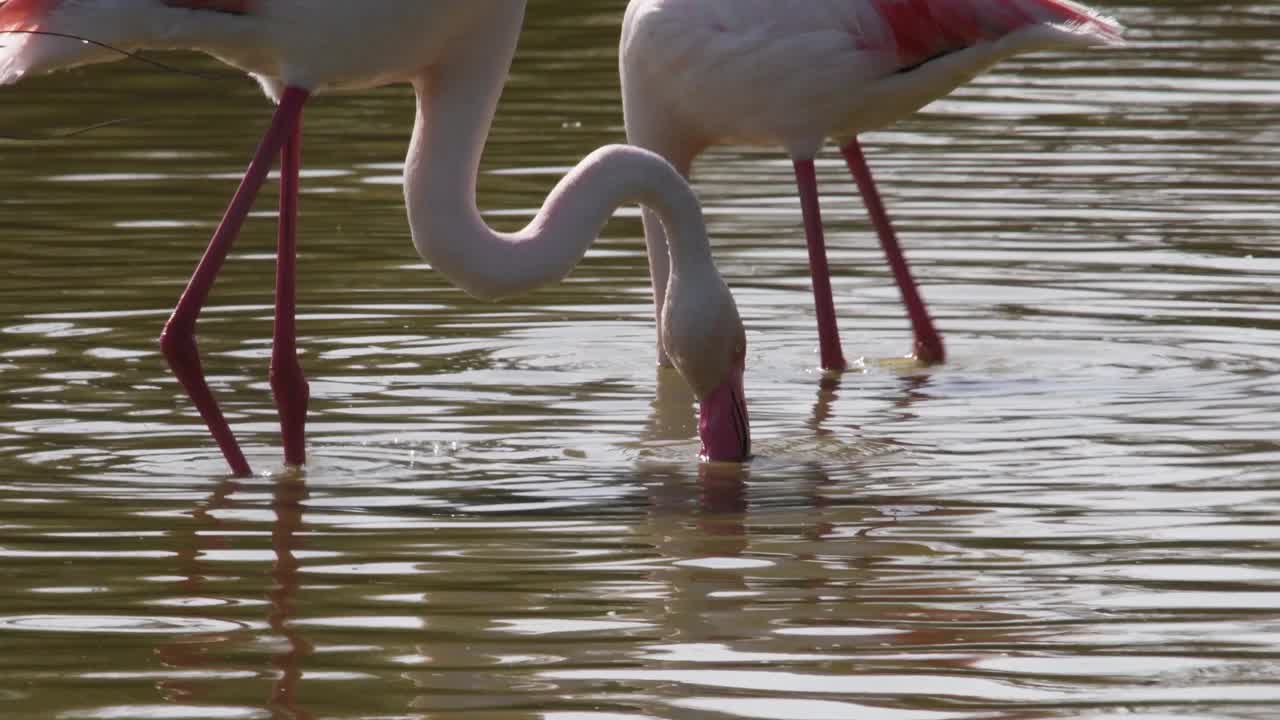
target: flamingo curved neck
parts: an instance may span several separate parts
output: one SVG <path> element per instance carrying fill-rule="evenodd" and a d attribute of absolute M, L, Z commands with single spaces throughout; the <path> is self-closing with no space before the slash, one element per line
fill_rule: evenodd
<path fill-rule="evenodd" d="M 405 198 L 414 243 L 420 255 L 454 284 L 475 297 L 492 300 L 520 294 L 563 279 L 574 268 L 618 207 L 633 201 L 653 209 L 670 232 L 672 264 L 683 271 L 713 267 L 700 205 L 686 181 L 668 162 L 652 152 L 629 146 L 605 146 L 591 153 L 559 181 L 529 225 L 515 233 L 500 233 L 490 229 L 477 208 L 475 189 L 482 152 L 510 59 L 491 54 L 487 58 L 442 66 L 438 72 L 429 71 L 416 81 L 418 109 L 405 169 Z"/>

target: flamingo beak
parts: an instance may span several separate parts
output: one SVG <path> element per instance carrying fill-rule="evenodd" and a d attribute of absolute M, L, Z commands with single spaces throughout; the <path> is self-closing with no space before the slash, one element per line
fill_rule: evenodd
<path fill-rule="evenodd" d="M 710 393 L 700 401 L 699 436 L 702 441 L 701 458 L 710 461 L 742 462 L 750 457 L 750 436 L 749 421 L 743 386 L 745 359 L 741 355 L 735 359 L 725 380 Z"/>

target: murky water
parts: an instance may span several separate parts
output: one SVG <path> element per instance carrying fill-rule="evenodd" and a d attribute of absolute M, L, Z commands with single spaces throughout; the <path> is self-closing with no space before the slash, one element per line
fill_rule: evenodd
<path fill-rule="evenodd" d="M 217 393 L 261 475 L 233 482 L 160 358 L 154 340 L 263 126 L 268 108 L 247 80 L 205 81 L 122 63 L 40 80 L 0 94 L 0 133 L 54 133 L 120 117 L 132 120 L 69 140 L 0 143 L 0 432 L 0 709 L 27 718 L 889 718 L 1273 718 L 1280 703 L 1280 258 L 1277 249 L 1277 11 L 1266 3 L 1129 2 L 1106 6 L 1134 29 L 1129 49 L 1013 61 L 909 121 L 866 138 L 867 150 L 952 353 L 946 367 L 918 371 L 883 362 L 908 350 L 907 326 L 858 199 L 833 153 L 821 167 L 845 349 L 865 362 L 837 379 L 819 375 L 801 229 L 789 164 L 776 152 L 719 150 L 696 168 L 722 265 L 749 325 L 748 386 L 759 457 L 744 469 L 698 466 L 691 400 L 676 377 L 654 370 L 645 259 L 636 211 L 625 211 L 566 284 L 502 306 L 471 301 L 420 264 L 409 242 L 397 178 L 412 112 L 406 88 L 322 99 L 308 114 L 301 272 L 301 342 L 313 393 L 311 464 L 303 475 L 283 474 L 267 384 L 274 229 L 271 201 L 250 223 L 202 321 L 201 341 Z M 486 158 L 480 201 L 500 227 L 524 223 L 558 174 L 595 146 L 622 138 L 613 51 L 622 1 L 535 2 Z"/>

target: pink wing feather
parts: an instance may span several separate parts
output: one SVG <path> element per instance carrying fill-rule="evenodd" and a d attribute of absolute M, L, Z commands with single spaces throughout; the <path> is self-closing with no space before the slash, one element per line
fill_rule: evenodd
<path fill-rule="evenodd" d="M 907 65 L 914 65 L 936 56 L 999 38 L 1021 28 L 1038 23 L 1050 23 L 1109 42 L 1118 42 L 1123 29 L 1116 23 L 1071 0 L 873 0 L 873 4 L 890 29 L 900 60 Z"/>
<path fill-rule="evenodd" d="M 5 0 L 0 3 L 0 30 L 30 30 L 38 28 L 41 20 L 60 4 L 62 0 Z"/>

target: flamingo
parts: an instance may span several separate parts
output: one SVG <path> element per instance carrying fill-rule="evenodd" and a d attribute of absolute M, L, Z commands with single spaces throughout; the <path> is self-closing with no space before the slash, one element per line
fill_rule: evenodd
<path fill-rule="evenodd" d="M 883 127 L 946 94 L 1005 57 L 1045 49 L 1120 43 L 1122 28 L 1115 21 L 1071 0 L 631 0 L 624 17 L 619 58 L 628 142 L 659 152 L 688 178 L 694 159 L 709 146 L 729 142 L 784 147 L 791 157 L 802 208 L 817 317 L 821 366 L 832 371 L 845 368 L 829 277 L 814 160 L 828 136 L 834 136 L 864 200 L 913 326 L 913 355 L 926 365 L 945 361 L 944 345 L 912 276 L 874 182 L 858 138 L 859 133 Z M 666 235 L 657 215 L 643 213 L 659 327 L 666 279 Z"/>
<path fill-rule="evenodd" d="M 242 182 L 160 337 L 162 353 L 204 420 L 233 473 L 245 476 L 252 471 L 206 382 L 195 342 L 196 320 L 230 248 L 277 155 L 282 159 L 277 282 L 270 383 L 281 421 L 285 463 L 305 464 L 304 427 L 309 390 L 297 357 L 295 317 L 295 247 L 302 111 L 313 93 L 410 82 L 416 93 L 417 113 L 405 167 L 405 195 L 413 242 L 419 254 L 453 283 L 477 298 L 496 300 L 561 280 L 577 263 L 619 204 L 635 201 L 651 207 L 671 231 L 671 268 L 661 342 L 700 403 L 699 431 L 703 456 L 711 460 L 742 460 L 749 455 L 749 424 L 744 395 L 745 335 L 733 297 L 713 264 L 700 207 L 686 180 L 658 155 L 631 146 L 605 146 L 588 155 L 556 185 L 533 220 L 520 231 L 503 235 L 489 228 L 477 210 L 475 188 L 481 154 L 522 27 L 525 1 L 434 0 L 341 2 L 324 0 L 6 0 L 0 8 L 0 85 L 31 74 L 119 58 L 122 50 L 182 48 L 204 51 L 254 76 L 277 107 Z"/>

